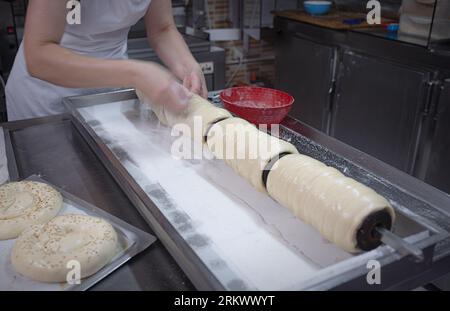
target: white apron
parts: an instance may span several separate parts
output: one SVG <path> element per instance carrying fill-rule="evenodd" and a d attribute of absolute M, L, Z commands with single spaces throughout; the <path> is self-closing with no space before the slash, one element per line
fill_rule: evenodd
<path fill-rule="evenodd" d="M 81 25 L 67 25 L 63 36 L 60 45 L 77 53 L 103 59 L 122 59 L 127 58 L 127 38 L 130 28 L 140 20 L 148 10 L 151 0 L 89 0 L 81 2 Z M 21 44 L 6 86 L 6 98 L 9 121 L 52 115 L 66 112 L 61 99 L 65 97 L 99 92 L 99 89 L 78 89 L 61 87 L 30 76 L 27 70 L 24 54 L 23 44 Z"/>

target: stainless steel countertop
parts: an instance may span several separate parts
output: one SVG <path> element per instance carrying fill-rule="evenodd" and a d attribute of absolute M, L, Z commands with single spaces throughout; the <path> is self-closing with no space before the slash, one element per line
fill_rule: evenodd
<path fill-rule="evenodd" d="M 43 178 L 90 203 L 149 233 L 153 233 L 149 227 L 75 128 L 67 116 L 61 115 L 37 119 L 13 122 L 3 125 L 12 131 L 12 141 L 17 163 L 19 178 L 25 178 L 34 174 L 41 174 Z M 96 285 L 92 290 L 194 290 L 193 286 L 161 243 L 157 242 Z"/>
<path fill-rule="evenodd" d="M 74 126 L 68 114 L 37 119 L 7 123 L 2 126 L 11 132 L 11 139 L 17 165 L 18 177 L 23 178 L 33 174 L 41 174 L 44 178 L 58 186 L 145 231 L 153 233 L 146 223 Z M 93 290 L 191 290 L 195 288 L 159 241 L 97 285 Z M 448 221 L 450 213 L 449 196 L 424 183 L 327 136 L 288 117 L 283 123 L 286 127 L 305 136 L 339 154 L 345 155 L 345 159 L 363 165 L 371 171 L 395 181 L 397 185 L 403 189 L 416 189 L 414 195 L 441 209 L 427 211 L 417 210 L 423 217 L 436 221 L 443 229 L 450 230 L 450 225 Z M 408 288 L 421 285 L 434 279 L 447 271 L 450 260 L 448 240 L 440 244 L 435 253 L 436 262 L 424 273 L 411 279 L 406 273 L 403 280 L 409 284 L 397 284 L 398 288 Z M 405 265 L 405 261 L 398 264 Z"/>

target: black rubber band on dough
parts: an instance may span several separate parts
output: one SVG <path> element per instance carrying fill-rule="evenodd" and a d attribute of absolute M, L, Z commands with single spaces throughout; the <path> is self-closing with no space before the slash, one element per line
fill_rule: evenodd
<path fill-rule="evenodd" d="M 262 177 L 262 181 L 265 188 L 267 189 L 267 182 L 269 174 L 276 162 L 285 156 L 292 154 L 293 153 L 288 152 L 284 152 L 271 159 L 265 167 L 263 171 Z"/>
<path fill-rule="evenodd" d="M 358 248 L 364 251 L 369 251 L 376 248 L 383 243 L 381 241 L 381 236 L 375 229 L 378 227 L 382 227 L 391 230 L 392 224 L 392 218 L 387 208 L 382 210 L 375 212 L 367 216 L 364 220 L 361 226 L 358 230 L 356 235 L 357 245 Z"/>
<path fill-rule="evenodd" d="M 208 135 L 213 126 L 218 123 L 225 120 L 229 119 L 231 117 L 226 117 L 219 119 L 211 123 L 208 127 L 205 133 L 205 136 L 203 137 L 204 143 L 208 143 L 207 142 Z"/>

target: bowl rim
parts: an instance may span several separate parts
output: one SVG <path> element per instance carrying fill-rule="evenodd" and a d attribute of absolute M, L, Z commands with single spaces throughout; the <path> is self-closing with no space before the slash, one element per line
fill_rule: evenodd
<path fill-rule="evenodd" d="M 307 5 L 319 6 L 326 5 L 331 5 L 332 3 L 332 1 L 318 0 L 310 0 L 302 2 Z"/>
<path fill-rule="evenodd" d="M 229 88 L 222 90 L 219 94 L 221 100 L 224 104 L 243 109 L 257 110 L 266 109 L 264 110 L 273 109 L 278 109 L 291 107 L 295 101 L 295 98 L 290 94 L 286 92 L 277 89 L 264 87 L 252 86 L 238 86 L 240 87 L 235 87 Z M 225 92 L 230 91 L 235 91 L 242 90 L 244 89 L 248 90 L 251 89 L 267 91 L 271 93 L 277 93 L 287 97 L 290 100 L 286 102 L 288 103 L 278 106 L 274 107 L 247 107 L 238 105 L 229 100 L 225 100 Z"/>

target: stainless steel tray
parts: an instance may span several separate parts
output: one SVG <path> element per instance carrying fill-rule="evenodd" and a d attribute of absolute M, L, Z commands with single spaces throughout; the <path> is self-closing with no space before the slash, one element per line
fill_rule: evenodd
<path fill-rule="evenodd" d="M 11 265 L 6 262 L 4 267 L 0 267 L 5 274 L 0 281 L 0 288 L 7 291 L 10 290 L 30 291 L 39 290 L 56 290 L 83 291 L 88 289 L 109 275 L 137 254 L 144 250 L 156 241 L 155 237 L 134 227 L 114 216 L 86 202 L 36 175 L 32 175 L 25 180 L 46 183 L 53 187 L 61 193 L 63 197 L 63 213 L 70 213 L 85 214 L 104 219 L 112 225 L 118 234 L 120 249 L 112 261 L 96 273 L 88 278 L 82 279 L 80 284 L 71 285 L 62 283 L 49 284 L 32 281 L 18 275 L 13 269 Z M 0 250 L 3 244 L 8 244 L 8 247 L 12 246 L 13 240 L 8 241 L 0 241 Z M 8 259 L 10 254 L 7 254 Z"/>
<path fill-rule="evenodd" d="M 423 272 L 432 270 L 436 260 L 447 258 L 450 249 L 447 237 L 450 228 L 449 213 L 445 211 L 449 205 L 450 199 L 444 194 L 411 178 L 376 160 L 332 139 L 327 138 L 311 129 L 300 126 L 291 120 L 282 127 L 281 136 L 296 145 L 300 152 L 311 156 L 339 169 L 349 176 L 373 188 L 391 201 L 398 215 L 396 223 L 396 234 L 423 250 L 426 259 L 419 263 L 398 253 L 388 246 L 383 246 L 373 251 L 356 256 L 344 255 L 335 264 L 327 257 L 331 253 L 323 252 L 323 260 L 327 261 L 326 265 L 320 267 L 314 275 L 281 289 L 376 289 L 403 288 L 416 285 L 413 280 L 420 282 L 419 277 Z M 81 133 L 159 237 L 198 289 L 260 289 L 245 282 L 237 270 L 216 252 L 200 253 L 179 229 L 176 221 L 167 219 L 167 209 L 177 211 L 170 193 L 154 184 L 144 188 L 135 178 L 139 173 L 124 165 L 125 162 L 133 162 L 128 153 L 126 143 L 119 146 L 98 134 L 99 120 L 87 120 L 79 111 L 91 107 L 95 109 L 125 102 L 127 108 L 123 112 L 143 133 L 152 129 L 141 130 L 155 120 L 147 111 L 139 110 L 134 90 L 123 90 L 109 93 L 68 98 L 64 101 Z M 367 264 L 368 260 L 378 260 L 383 270 L 388 274 L 380 285 L 373 287 L 367 283 L 366 278 L 368 271 Z M 423 190 L 428 200 L 424 200 L 413 191 Z M 397 181 L 410 183 L 409 187 L 396 185 Z M 439 255 L 434 254 L 435 246 L 439 243 Z M 222 266 L 218 270 L 211 262 L 217 262 Z M 270 270 L 270 266 L 258 272 L 263 274 Z M 135 109 L 129 110 L 130 105 L 135 105 Z M 309 138 L 322 142 L 320 145 Z M 329 148 L 340 151 L 336 152 Z M 437 220 L 440 226 L 436 225 Z"/>

